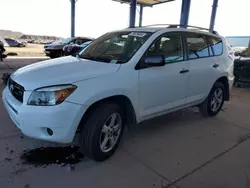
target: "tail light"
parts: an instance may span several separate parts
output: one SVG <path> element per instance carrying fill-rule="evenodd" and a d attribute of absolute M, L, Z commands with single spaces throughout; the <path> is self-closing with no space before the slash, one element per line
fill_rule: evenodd
<path fill-rule="evenodd" d="M 230 51 L 229 50 L 228 56 L 233 62 L 234 60 L 234 52 Z"/>
<path fill-rule="evenodd" d="M 233 61 L 234 59 L 233 55 L 230 55 L 229 53 L 228 57 Z"/>

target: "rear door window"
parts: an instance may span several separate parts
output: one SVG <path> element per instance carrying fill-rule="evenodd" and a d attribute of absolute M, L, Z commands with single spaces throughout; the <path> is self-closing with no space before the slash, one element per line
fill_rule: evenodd
<path fill-rule="evenodd" d="M 221 55 L 223 52 L 223 46 L 222 39 L 217 37 L 211 37 L 209 36 L 211 43 L 212 49 L 213 47 L 214 55 L 216 56 Z"/>
<path fill-rule="evenodd" d="M 185 33 L 185 36 L 187 44 L 187 48 L 188 58 L 190 59 L 194 59 L 208 57 L 210 56 L 210 52 L 211 53 L 209 48 L 210 48 L 209 44 L 205 35 L 193 33 Z"/>

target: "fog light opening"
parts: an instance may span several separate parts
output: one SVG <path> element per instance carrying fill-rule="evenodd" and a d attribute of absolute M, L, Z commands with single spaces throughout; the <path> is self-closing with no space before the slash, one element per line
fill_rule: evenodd
<path fill-rule="evenodd" d="M 53 133 L 52 129 L 48 128 L 47 127 L 47 132 L 50 137 L 51 135 L 52 137 Z"/>

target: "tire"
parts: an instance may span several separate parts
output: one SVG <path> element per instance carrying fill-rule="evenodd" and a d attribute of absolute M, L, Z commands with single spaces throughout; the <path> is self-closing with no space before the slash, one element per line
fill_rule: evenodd
<path fill-rule="evenodd" d="M 57 58 L 65 56 L 64 55 L 64 53 L 61 49 L 58 53 L 57 51 Z"/>
<path fill-rule="evenodd" d="M 114 103 L 107 102 L 99 105 L 95 109 L 90 116 L 86 123 L 83 127 L 80 134 L 80 150 L 86 157 L 96 161 L 103 161 L 107 159 L 113 155 L 117 148 L 121 139 L 123 133 L 124 127 L 124 122 L 123 113 L 121 109 L 118 105 Z M 118 124 L 120 122 L 119 136 L 116 137 L 114 136 L 107 141 L 106 140 L 106 145 L 104 140 L 108 138 L 107 135 L 111 134 L 118 135 L 118 131 L 116 132 L 109 129 L 110 133 L 103 133 L 107 132 L 103 125 L 106 125 L 111 124 L 111 119 L 117 115 L 117 120 L 116 118 L 114 124 Z M 114 142 L 115 138 L 116 140 L 115 145 Z M 112 144 L 114 146 L 111 148 Z M 102 145 L 107 147 L 100 146 Z M 109 150 L 108 146 L 110 146 Z"/>
<path fill-rule="evenodd" d="M 0 47 L 0 61 L 3 61 L 3 53 Z"/>
<path fill-rule="evenodd" d="M 206 117 L 212 117 L 218 114 L 220 111 L 224 103 L 225 95 L 225 89 L 224 84 L 220 83 L 221 82 L 216 82 L 210 92 L 207 98 L 206 99 L 199 107 L 201 114 Z M 215 92 L 217 92 L 216 96 L 218 93 L 218 91 L 221 91 L 221 101 L 215 97 Z M 215 106 L 215 105 L 217 105 L 216 109 Z M 216 101 L 218 102 L 215 102 Z"/>
<path fill-rule="evenodd" d="M 48 56 L 51 58 L 49 59 L 53 59 L 57 58 L 54 54 L 53 56 Z"/>

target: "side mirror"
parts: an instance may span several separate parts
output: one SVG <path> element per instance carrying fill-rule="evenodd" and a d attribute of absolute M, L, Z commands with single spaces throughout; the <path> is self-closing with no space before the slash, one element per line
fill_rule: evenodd
<path fill-rule="evenodd" d="M 236 56 L 240 56 L 241 53 L 236 51 L 234 54 Z"/>
<path fill-rule="evenodd" d="M 144 62 L 146 65 L 153 66 L 163 66 L 165 65 L 165 61 L 163 56 L 147 56 L 149 57 L 145 57 Z"/>
<path fill-rule="evenodd" d="M 73 55 L 77 54 L 80 50 L 81 48 L 78 46 L 72 46 L 69 53 L 72 55 Z"/>

